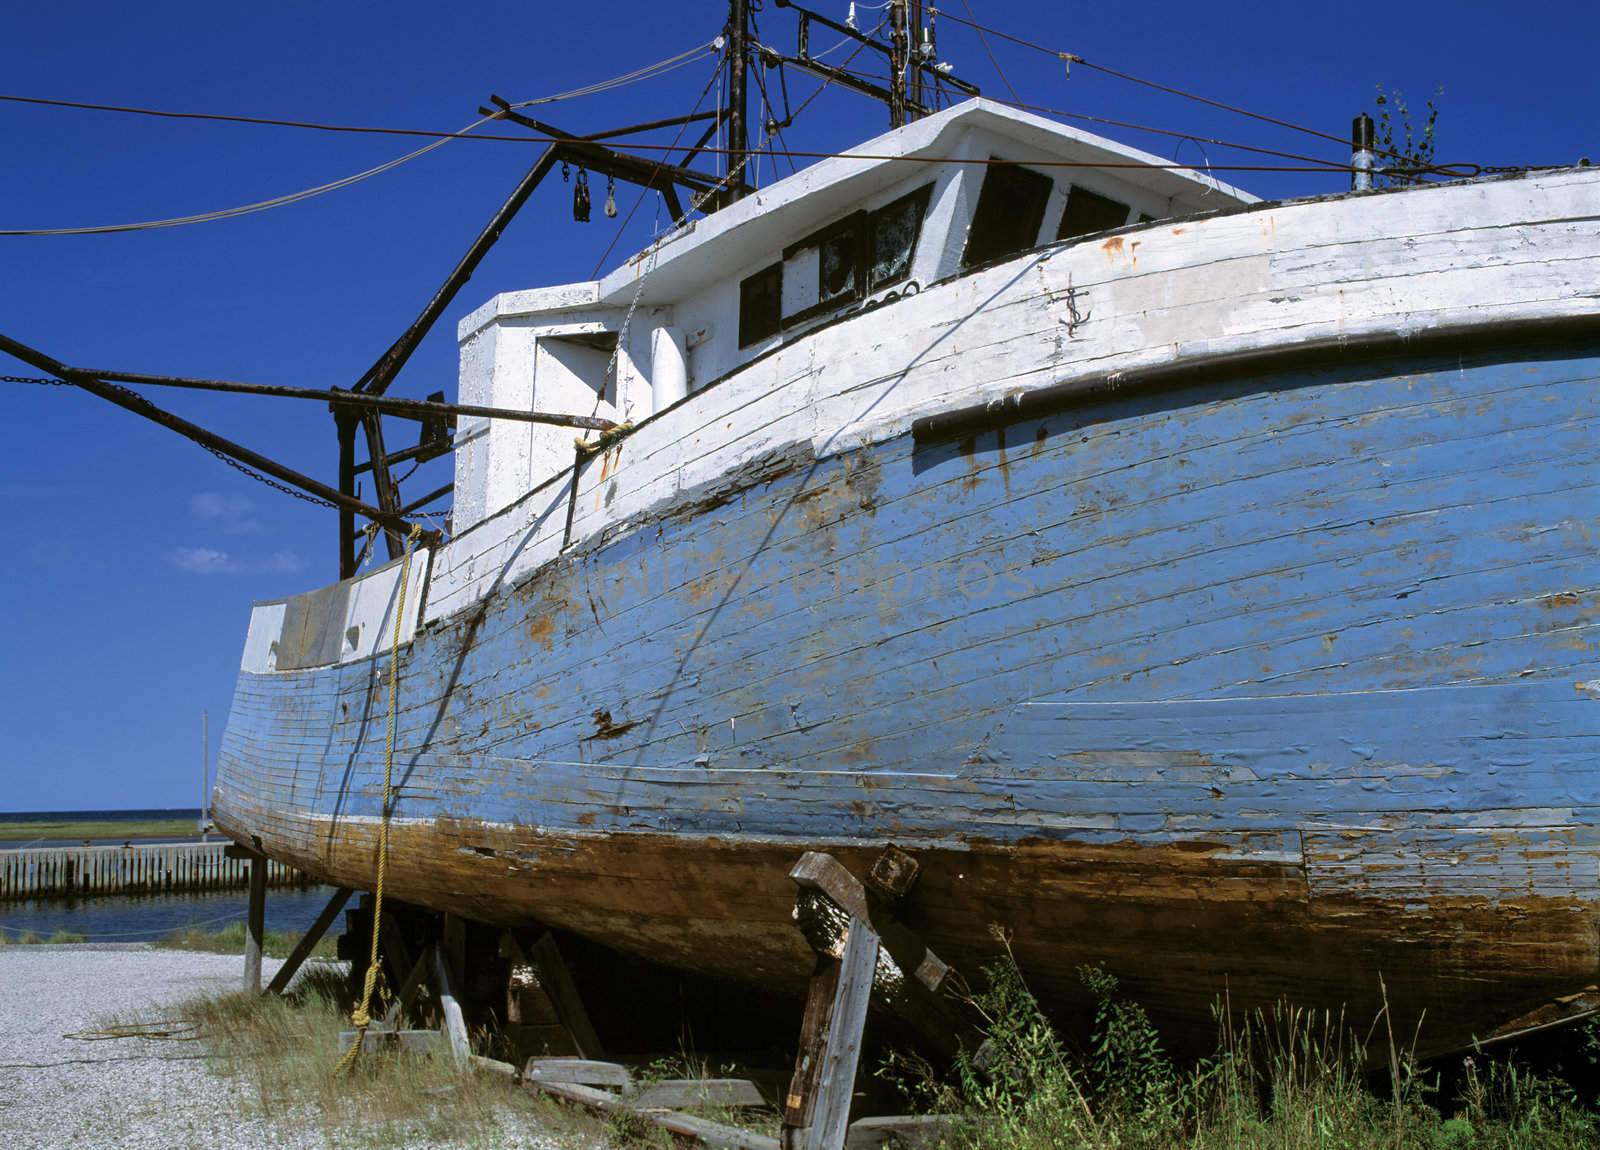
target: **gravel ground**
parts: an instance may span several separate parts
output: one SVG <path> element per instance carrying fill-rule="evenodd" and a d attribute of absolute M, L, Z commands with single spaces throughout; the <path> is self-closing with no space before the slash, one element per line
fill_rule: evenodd
<path fill-rule="evenodd" d="M 178 1148 L 182 1147 L 279 1148 L 318 1150 L 328 1144 L 306 1115 L 278 1114 L 269 1119 L 244 1112 L 244 1083 L 210 1074 L 199 1043 L 136 1039 L 90 1042 L 63 1036 L 102 1025 L 110 1018 L 154 1018 L 198 994 L 236 987 L 242 971 L 240 957 L 125 946 L 80 945 L 0 947 L 0 1146 L 7 1150 L 66 1147 Z M 555 1141 L 520 1129 L 498 1145 L 553 1150 Z M 269 978 L 281 963 L 266 958 L 262 977 Z"/>

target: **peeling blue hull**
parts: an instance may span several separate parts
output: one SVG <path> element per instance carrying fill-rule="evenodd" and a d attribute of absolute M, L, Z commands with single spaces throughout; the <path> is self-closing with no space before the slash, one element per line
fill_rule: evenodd
<path fill-rule="evenodd" d="M 779 453 L 764 479 L 732 495 L 684 500 L 601 547 L 574 549 L 522 582 L 424 631 L 402 651 L 392 895 L 498 922 L 538 920 L 687 967 L 794 987 L 809 964 L 789 917 L 788 863 L 806 848 L 862 858 L 887 841 L 919 853 L 925 872 L 915 916 L 935 947 L 969 969 L 990 952 L 989 922 L 1014 929 L 1018 957 L 1048 998 L 1070 1000 L 1077 964 L 1102 961 L 1161 1017 L 1200 1021 L 1225 984 L 1242 1007 L 1287 994 L 1303 1004 L 1373 1008 L 1381 972 L 1403 1015 L 1426 1013 L 1431 1046 L 1453 1045 L 1597 979 L 1600 960 L 1600 679 L 1595 650 L 1600 600 L 1600 352 L 1579 350 L 1298 371 L 1113 399 L 936 443 L 905 436 L 832 459 Z M 240 677 L 224 743 L 215 805 L 220 825 L 294 864 L 352 886 L 370 884 L 381 791 L 386 659 Z"/>

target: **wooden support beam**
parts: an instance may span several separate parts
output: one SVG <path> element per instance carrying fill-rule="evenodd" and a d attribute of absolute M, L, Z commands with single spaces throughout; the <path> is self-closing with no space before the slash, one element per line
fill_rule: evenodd
<path fill-rule="evenodd" d="M 504 1075 L 515 1080 L 517 1076 L 517 1070 L 514 1064 L 474 1054 L 469 1056 L 469 1064 L 472 1068 Z"/>
<path fill-rule="evenodd" d="M 819 954 L 811 977 L 803 1016 L 795 1066 L 783 1108 L 784 1143 L 786 1150 L 803 1150 L 805 1144 L 803 1133 L 811 1124 L 827 1035 L 840 975 L 840 960 L 831 954 Z"/>
<path fill-rule="evenodd" d="M 470 1043 L 451 965 L 447 959 L 443 947 L 434 948 L 434 972 L 443 1015 L 444 1030 L 450 1049 L 458 1070 L 466 1069 L 471 1052 Z"/>
<path fill-rule="evenodd" d="M 266 988 L 266 994 L 280 994 L 285 991 L 291 979 L 321 939 L 353 893 L 350 888 L 341 887 L 336 890 L 311 926 L 303 935 Z"/>
<path fill-rule="evenodd" d="M 246 993 L 259 993 L 261 989 L 261 970 L 264 933 L 264 918 L 268 862 L 264 855 L 255 852 L 249 860 L 249 890 L 245 937 L 243 988 Z"/>
<path fill-rule="evenodd" d="M 583 1058 L 594 1059 L 603 1056 L 603 1048 L 554 936 L 546 931 L 530 949 L 529 954 L 538 968 L 543 985 L 563 1026 L 568 1030 L 579 1053 Z"/>
<path fill-rule="evenodd" d="M 880 1150 L 891 1145 L 906 1150 L 922 1150 L 958 1144 L 954 1136 L 962 1124 L 972 1120 L 963 1115 L 934 1114 L 886 1116 L 860 1119 L 850 1125 L 845 1141 L 845 1150 Z"/>
<path fill-rule="evenodd" d="M 504 1033 L 521 1059 L 531 1056 L 577 1056 L 579 1051 L 571 1032 L 563 1023 L 541 973 L 514 930 L 502 931 L 499 953 L 508 963 L 504 1017 Z"/>
<path fill-rule="evenodd" d="M 824 1045 L 810 1124 L 804 1143 L 807 1150 L 841 1150 L 847 1130 L 865 1024 L 879 948 L 879 938 L 868 923 L 852 917 L 849 928 Z"/>
<path fill-rule="evenodd" d="M 634 1083 L 627 1068 L 617 1063 L 579 1058 L 536 1057 L 528 1060 L 524 1070 L 524 1079 L 528 1081 L 614 1087 L 624 1090 L 630 1089 Z"/>
<path fill-rule="evenodd" d="M 675 1111 L 638 1111 L 624 1098 L 603 1089 L 574 1084 L 524 1079 L 526 1089 L 560 1099 L 586 1105 L 605 1113 L 625 1112 L 634 1114 L 675 1134 L 696 1139 L 714 1150 L 781 1150 L 779 1141 L 767 1136 L 724 1125 Z"/>
<path fill-rule="evenodd" d="M 436 1051 L 444 1040 L 440 1032 L 433 1030 L 393 1030 L 372 1028 L 364 1033 L 362 1048 L 364 1053 L 399 1050 L 411 1053 L 430 1054 Z M 340 1053 L 345 1053 L 354 1043 L 357 1030 L 340 1031 L 339 1042 Z"/>
<path fill-rule="evenodd" d="M 379 928 L 381 945 L 380 958 L 387 966 L 387 986 L 400 986 L 414 968 L 414 962 L 399 923 L 392 910 L 386 910 L 382 916 Z"/>
<path fill-rule="evenodd" d="M 426 944 L 414 963 L 385 1017 L 386 1026 L 397 1027 L 411 1008 L 422 986 L 433 969 L 437 946 L 431 942 Z"/>
<path fill-rule="evenodd" d="M 938 993 L 942 988 L 951 968 L 896 919 L 887 905 L 880 899 L 869 895 L 867 887 L 832 856 L 822 852 L 806 852 L 795 865 L 790 876 L 801 889 L 814 890 L 826 896 L 848 914 L 869 922 L 883 941 L 885 948 L 897 964 L 930 992 Z"/>
<path fill-rule="evenodd" d="M 445 959 L 448 967 L 455 977 L 464 979 L 466 971 L 466 921 L 459 916 L 446 913 L 441 918 L 439 948 Z"/>
<path fill-rule="evenodd" d="M 884 977 L 884 1005 L 938 1048 L 949 1049 L 966 1027 L 939 993 L 952 971 L 891 913 L 891 904 L 910 892 L 920 869 L 914 857 L 891 846 L 878 856 L 866 885 L 829 854 L 811 851 L 802 856 L 790 873 L 799 889 L 795 911 L 798 925 L 819 956 L 807 998 L 795 1068 L 783 1110 L 784 1150 L 843 1150 L 865 1023 L 875 980 L 896 966 L 904 977 Z M 880 951 L 888 954 L 880 967 Z"/>
<path fill-rule="evenodd" d="M 706 1107 L 759 1107 L 767 1104 L 767 1100 L 754 1083 L 747 1079 L 668 1079 L 641 1084 L 625 1096 L 635 1109 L 690 1109 Z"/>

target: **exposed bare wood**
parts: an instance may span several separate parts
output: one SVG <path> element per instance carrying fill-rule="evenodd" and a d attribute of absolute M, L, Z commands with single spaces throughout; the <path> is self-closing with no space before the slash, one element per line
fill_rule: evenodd
<path fill-rule="evenodd" d="M 767 1100 L 754 1083 L 746 1079 L 668 1079 L 641 1084 L 627 1095 L 628 1102 L 637 1109 L 691 1109 L 699 1107 L 759 1107 L 767 1104 Z"/>
<path fill-rule="evenodd" d="M 603 1048 L 553 934 L 546 931 L 532 947 L 531 956 L 539 969 L 543 985 L 553 1004 L 562 1023 L 570 1033 L 579 1052 L 585 1058 L 599 1058 L 603 1053 Z"/>
<path fill-rule="evenodd" d="M 420 990 L 433 970 L 437 948 L 435 943 L 428 942 L 413 963 L 404 981 L 400 986 L 385 1017 L 386 1025 L 396 1027 L 412 1008 Z"/>
<path fill-rule="evenodd" d="M 339 887 L 334 892 L 316 919 L 301 937 L 267 986 L 265 993 L 282 993 L 305 960 L 321 939 L 353 893 L 351 888 Z"/>
<path fill-rule="evenodd" d="M 805 1143 L 804 1131 L 812 1124 L 828 1033 L 840 978 L 840 960 L 829 954 L 818 954 L 809 985 L 799 1038 L 795 1065 L 783 1107 L 784 1141 L 788 1150 L 803 1150 Z"/>
<path fill-rule="evenodd" d="M 805 1150 L 842 1150 L 855 1091 L 856 1077 L 880 941 L 867 922 L 853 917 L 850 923 L 822 1059 L 810 1125 L 805 1138 Z"/>
<path fill-rule="evenodd" d="M 864 880 L 868 890 L 876 894 L 891 906 L 907 896 L 915 884 L 921 868 L 913 855 L 890 844 L 884 848 L 874 860 Z"/>
<path fill-rule="evenodd" d="M 535 1057 L 525 1063 L 524 1080 L 545 1083 L 564 1083 L 588 1086 L 611 1086 L 625 1089 L 632 1086 L 633 1081 L 630 1072 L 620 1064 L 590 1059 Z"/>
<path fill-rule="evenodd" d="M 398 1050 L 419 1054 L 431 1054 L 440 1049 L 445 1039 L 438 1030 L 393 1030 L 370 1028 L 363 1035 L 362 1050 L 367 1053 Z M 348 1050 L 354 1043 L 357 1031 L 340 1031 L 339 1044 L 341 1053 Z"/>
<path fill-rule="evenodd" d="M 434 972 L 443 1018 L 443 1030 L 448 1042 L 451 1053 L 458 1069 L 465 1069 L 471 1051 L 469 1037 L 449 963 L 442 949 L 435 947 L 433 953 Z"/>
<path fill-rule="evenodd" d="M 714 1150 L 780 1150 L 780 1143 L 776 1139 L 673 1111 L 637 1111 L 623 1098 L 608 1091 L 580 1085 L 525 1079 L 526 1089 L 561 1099 L 586 1105 L 605 1113 L 624 1112 L 633 1113 L 673 1133 L 695 1138 Z"/>
<path fill-rule="evenodd" d="M 908 1150 L 949 1145 L 965 1120 L 959 1115 L 934 1114 L 930 1115 L 906 1115 L 863 1118 L 850 1124 L 844 1144 L 845 1150 L 876 1150 L 893 1145 Z"/>
<path fill-rule="evenodd" d="M 951 968 L 893 916 L 882 902 L 869 895 L 866 887 L 841 863 L 831 855 L 820 852 L 807 852 L 795 865 L 789 876 L 801 887 L 823 893 L 850 916 L 869 922 L 882 939 L 885 947 L 905 972 L 913 977 L 931 993 L 939 993 L 948 977 Z"/>
<path fill-rule="evenodd" d="M 504 1061 L 474 1054 L 469 1057 L 468 1063 L 472 1068 L 502 1075 L 515 1079 L 517 1075 L 516 1067 L 512 1064 Z"/>
<path fill-rule="evenodd" d="M 246 993 L 258 993 L 261 988 L 261 965 L 264 935 L 264 917 L 267 882 L 268 860 L 259 853 L 252 856 L 249 862 L 248 905 L 245 926 L 245 938 L 243 986 Z"/>

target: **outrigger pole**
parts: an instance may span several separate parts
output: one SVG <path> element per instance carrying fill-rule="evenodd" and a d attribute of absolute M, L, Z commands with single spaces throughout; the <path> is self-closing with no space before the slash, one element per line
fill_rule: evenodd
<path fill-rule="evenodd" d="M 715 195 L 724 182 L 714 175 L 663 162 L 619 153 L 597 141 L 648 130 L 714 118 L 705 138 L 723 121 L 724 113 L 675 117 L 603 132 L 587 137 L 571 134 L 516 112 L 507 101 L 492 95 L 493 109 L 483 108 L 483 114 L 519 123 L 555 140 L 534 163 L 471 244 L 414 321 L 346 394 L 380 397 L 525 203 L 558 162 L 569 161 L 661 193 L 676 223 L 686 216 L 676 190 L 679 185 L 700 196 Z M 379 508 L 396 519 L 404 509 L 389 465 L 419 454 L 417 448 L 390 455 L 385 446 L 378 407 L 354 410 L 352 404 L 330 405 L 335 419 L 339 448 L 339 484 L 342 492 L 353 498 L 358 473 L 371 471 Z M 359 561 L 353 510 L 341 504 L 339 519 L 340 578 L 352 577 Z M 405 532 L 385 525 L 385 540 L 391 559 L 401 554 Z M 367 463 L 357 463 L 355 449 L 356 426 L 363 430 L 368 450 Z"/>
<path fill-rule="evenodd" d="M 353 496 L 322 483 L 162 409 L 137 393 L 106 381 L 87 371 L 67 365 L 37 350 L 0 333 L 0 350 L 40 370 L 67 381 L 79 388 L 165 427 L 199 444 L 310 494 L 352 514 L 360 514 L 389 529 L 409 531 L 411 525 L 400 516 L 369 505 Z"/>
<path fill-rule="evenodd" d="M 450 484 L 404 505 L 390 465 L 409 459 L 429 459 L 452 448 L 445 430 L 461 415 L 606 431 L 615 425 L 600 418 L 444 403 L 441 391 L 422 401 L 387 397 L 386 390 L 535 189 L 558 163 L 569 163 L 660 192 L 675 223 L 687 217 L 678 189 L 690 192 L 696 204 L 712 212 L 748 192 L 741 161 L 749 155 L 747 74 L 751 47 L 759 48 L 762 67 L 789 64 L 888 103 L 893 127 L 929 111 L 924 98 L 927 80 L 976 95 L 977 87 L 951 76 L 935 59 L 931 25 L 924 29 L 922 0 L 891 0 L 889 44 L 786 0 L 775 0 L 778 7 L 793 8 L 800 19 L 798 54 L 788 57 L 752 40 L 750 0 L 730 0 L 722 47 L 728 72 L 727 103 L 714 113 L 690 113 L 581 137 L 519 113 L 510 103 L 494 95 L 483 114 L 527 126 L 552 141 L 513 189 L 414 320 L 349 390 L 244 384 L 230 381 L 95 370 L 70 366 L 1 334 L 0 351 L 176 432 L 213 451 L 332 505 L 339 511 L 340 579 L 353 577 L 358 565 L 356 515 L 382 526 L 391 558 L 399 556 L 411 525 L 404 516 L 451 491 Z M 162 409 L 138 393 L 111 381 L 326 401 L 337 425 L 339 485 L 335 489 Z M 886 88 L 809 55 L 809 29 L 812 21 L 889 57 L 892 78 Z M 677 164 L 617 152 L 598 141 L 703 120 L 713 121 Z M 391 453 L 384 446 L 382 415 L 421 421 L 424 431 L 418 445 Z M 719 176 L 687 167 L 723 125 L 728 128 L 727 175 Z M 358 475 L 371 471 L 378 505 L 368 504 L 355 493 Z M 357 463 L 354 438 L 359 425 L 365 433 L 369 459 Z"/>

